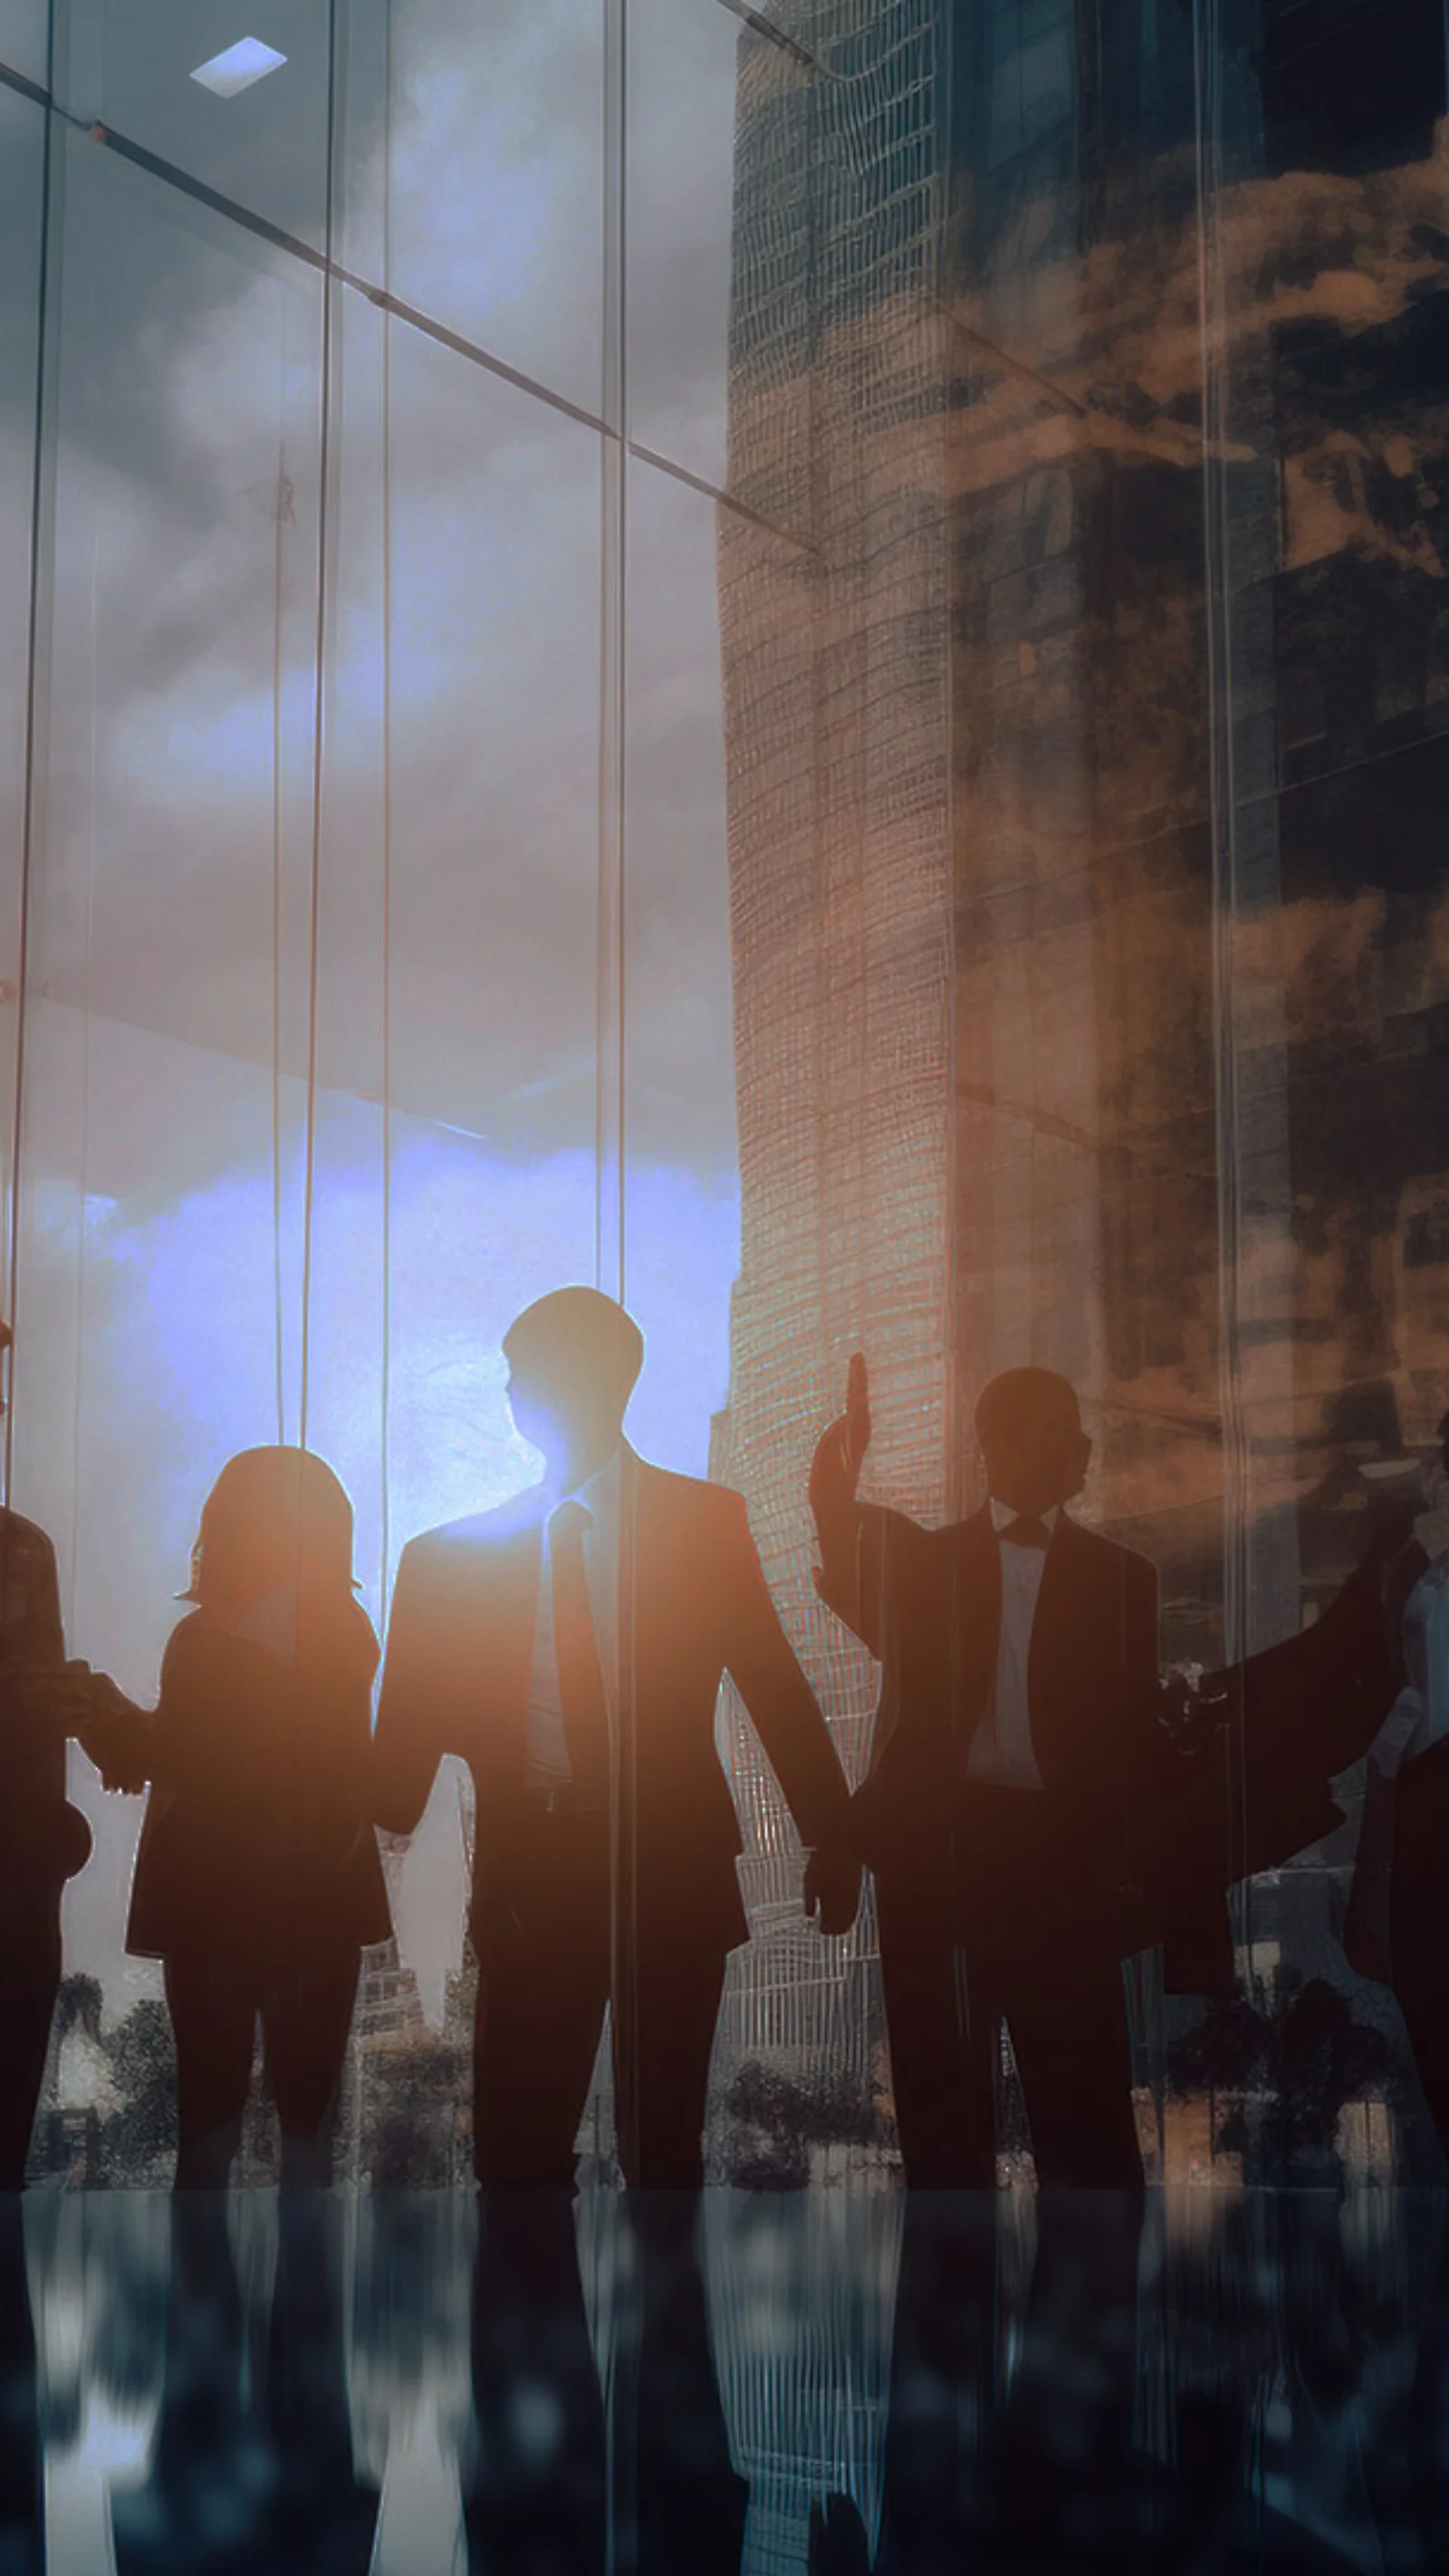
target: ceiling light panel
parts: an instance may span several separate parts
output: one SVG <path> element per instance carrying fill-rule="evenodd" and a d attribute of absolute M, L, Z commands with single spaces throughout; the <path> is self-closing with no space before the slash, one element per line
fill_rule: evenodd
<path fill-rule="evenodd" d="M 287 57 L 254 37 L 245 37 L 191 71 L 190 77 L 222 99 L 234 97 L 285 64 Z"/>

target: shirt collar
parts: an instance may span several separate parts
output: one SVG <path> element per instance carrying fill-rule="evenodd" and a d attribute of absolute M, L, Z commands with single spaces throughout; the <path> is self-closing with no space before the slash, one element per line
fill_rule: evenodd
<path fill-rule="evenodd" d="M 579 1501 L 596 1517 L 608 1514 L 617 1508 L 624 1444 L 622 1440 L 607 1459 L 586 1481 L 556 1498 L 550 1508 L 548 1519 L 567 1501 Z"/>
<path fill-rule="evenodd" d="M 990 1512 L 994 1530 L 999 1534 L 1024 1515 L 992 1495 L 990 1499 Z M 1060 1513 L 1060 1507 L 1053 1505 L 1038 1516 L 1049 1534 L 1054 1532 Z"/>

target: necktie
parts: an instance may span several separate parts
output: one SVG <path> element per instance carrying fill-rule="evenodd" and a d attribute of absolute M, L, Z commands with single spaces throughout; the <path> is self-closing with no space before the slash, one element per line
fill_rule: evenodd
<path fill-rule="evenodd" d="M 1005 1543 L 1044 1551 L 1049 1546 L 1050 1532 L 1043 1520 L 1033 1515 L 1019 1515 L 1002 1529 L 1000 1536 Z"/>
<path fill-rule="evenodd" d="M 581 1805 L 601 1809 L 606 1805 L 609 1755 L 607 1702 L 590 1606 L 584 1560 L 584 1536 L 593 1519 L 588 1507 L 575 1499 L 559 1505 L 549 1524 L 554 1638 L 562 1712 L 573 1783 Z"/>

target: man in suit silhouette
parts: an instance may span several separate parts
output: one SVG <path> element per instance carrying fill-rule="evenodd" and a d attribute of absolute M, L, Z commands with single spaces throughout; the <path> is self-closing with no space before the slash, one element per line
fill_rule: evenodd
<path fill-rule="evenodd" d="M 61 1900 L 65 1882 L 85 1864 L 92 1842 L 86 1818 L 66 1800 L 66 1738 L 90 1710 L 90 1686 L 85 1666 L 66 1664 L 54 1548 L 43 1530 L 9 1509 L 0 1509 L 0 2190 L 20 2190 L 45 2066 L 53 2011 L 61 1976 Z M 0 1321 L 0 1358 L 11 1348 L 11 1328 Z"/>
<path fill-rule="evenodd" d="M 738 1494 L 646 1465 L 623 1438 L 623 1415 L 643 1358 L 642 1336 L 622 1306 L 577 1286 L 543 1297 L 516 1319 L 504 1340 L 514 1421 L 547 1460 L 546 1482 L 506 1506 L 414 1539 L 401 1559 L 391 1618 L 376 1736 L 377 1822 L 402 1833 L 416 1826 L 442 1755 L 466 1758 L 476 1786 L 476 1847 L 470 1926 L 480 1971 L 475 2042 L 475 2166 L 484 2184 L 567 2185 L 606 2002 L 610 2004 L 620 2162 L 631 2184 L 691 2189 L 700 2183 L 707 2071 L 728 1951 L 747 1936 L 735 1865 L 741 1833 L 713 1740 L 718 1687 L 726 1669 L 743 1695 L 807 1846 L 805 1900 L 828 1932 L 849 1928 L 859 1893 L 846 1787 L 826 1726 L 776 1616 Z"/>
<path fill-rule="evenodd" d="M 1084 1483 L 1090 1450 L 1070 1383 L 1044 1368 L 1011 1369 L 984 1388 L 975 1415 L 989 1498 L 968 1520 L 934 1531 L 854 1499 L 870 1433 L 865 1361 L 851 1365 L 846 1415 L 819 1442 L 810 1485 L 823 1562 L 817 1588 L 884 1664 L 871 1770 L 856 1799 L 858 1844 L 874 1868 L 899 2135 L 909 2181 L 939 2187 L 988 2186 L 994 2178 L 993 2091 L 1004 2018 L 1026 2098 L 1038 2175 L 1043 2183 L 1140 2187 L 1120 1958 L 1130 1948 L 1143 1786 L 1159 1764 L 1156 1571 L 1144 1559 L 1074 1522 L 1065 1508 Z"/>

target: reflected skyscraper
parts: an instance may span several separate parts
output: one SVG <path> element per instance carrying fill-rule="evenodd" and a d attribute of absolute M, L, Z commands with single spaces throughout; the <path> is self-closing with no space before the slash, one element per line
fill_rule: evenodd
<path fill-rule="evenodd" d="M 768 1572 L 854 1775 L 863 1759 L 873 1692 L 869 1670 L 813 1599 L 804 1493 L 812 1440 L 832 1408 L 831 1359 L 865 1340 L 877 1365 L 890 1474 L 913 1510 L 936 1516 L 951 1496 L 950 1234 L 951 1150 L 951 662 L 945 424 L 948 331 L 942 304 L 949 32 L 936 10 L 899 0 L 883 11 L 800 8 L 741 38 L 730 370 L 730 483 L 774 528 L 732 519 L 719 547 L 744 1246 L 734 1309 L 732 1397 L 716 1443 L 716 1468 L 745 1489 Z M 738 1726 L 735 1770 L 751 1815 L 755 1946 L 726 1999 L 726 2040 L 740 2056 L 785 2049 L 804 2068 L 840 2051 L 860 2078 L 881 2071 L 883 2037 L 864 1921 L 843 1967 L 816 1950 L 797 1960 L 771 1921 L 791 1879 L 774 1802 Z"/>
<path fill-rule="evenodd" d="M 1441 416 L 1443 12 L 1412 0 L 1384 48 L 1365 8 L 1093 12 L 1071 0 L 799 2 L 741 38 L 730 416 L 732 485 L 799 545 L 733 520 L 720 536 L 744 1245 L 720 1468 L 746 1489 L 771 1575 L 854 1759 L 873 1688 L 812 1596 L 805 1463 L 861 1346 L 878 1385 L 875 1492 L 919 1516 L 943 1519 L 969 1495 L 968 1398 L 992 1371 L 1030 1358 L 1068 1373 L 1091 1398 L 1096 1455 L 1088 1512 L 1163 1568 L 1164 1655 L 1207 1662 L 1289 1633 L 1328 1600 L 1445 1404 L 1449 1149 L 1441 1108 L 1444 962 Z M 1340 1975 L 1328 1933 L 1332 1876 L 1352 1849 L 1347 1835 L 1253 1894 L 1243 1964 L 1269 1987 L 1280 1964 Z M 737 2046 L 765 2040 L 790 1963 L 766 1945 L 738 2002 Z"/>

